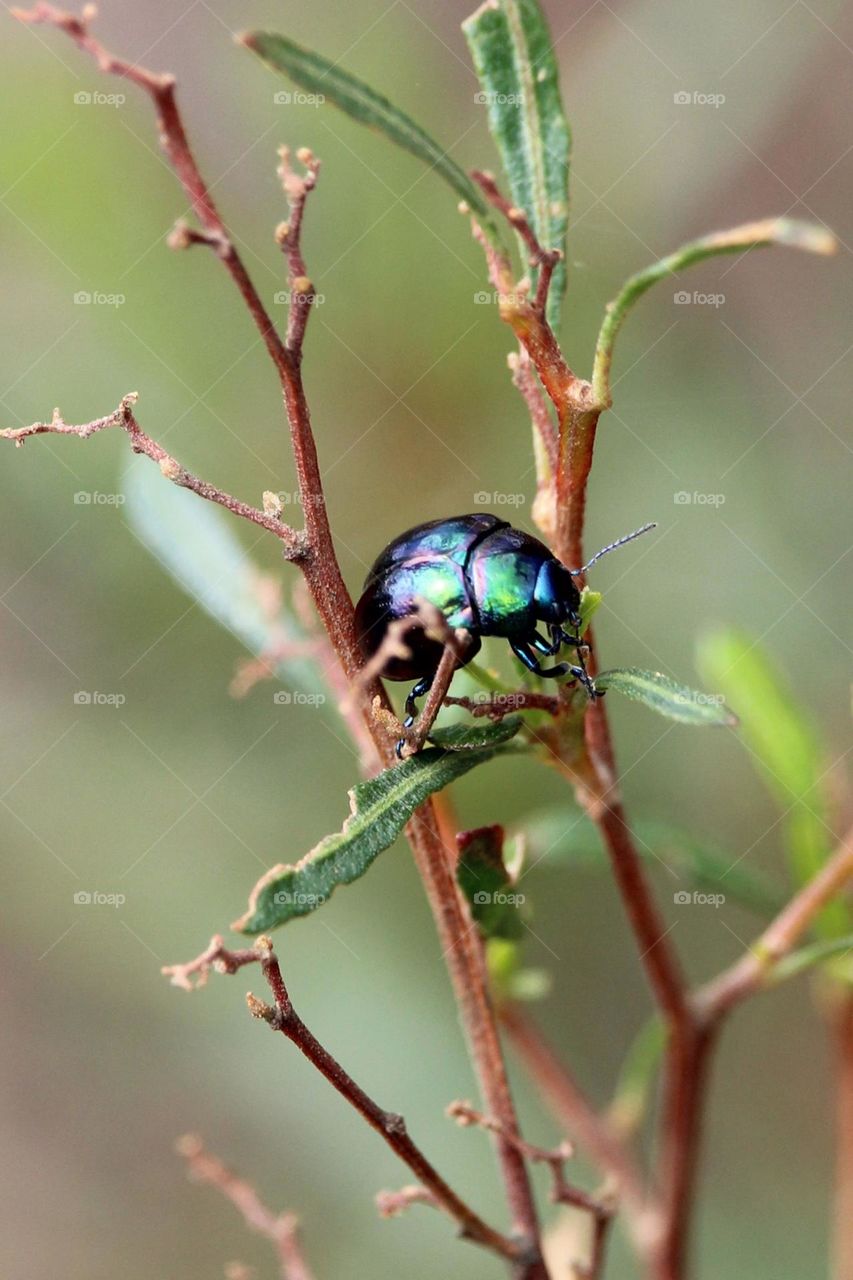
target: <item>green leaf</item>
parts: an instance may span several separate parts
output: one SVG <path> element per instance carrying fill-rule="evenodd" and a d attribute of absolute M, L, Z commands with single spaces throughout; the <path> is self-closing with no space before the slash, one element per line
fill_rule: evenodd
<path fill-rule="evenodd" d="M 730 627 L 709 633 L 699 645 L 698 664 L 706 678 L 721 686 L 739 709 L 743 737 L 752 761 L 782 812 L 786 844 L 795 882 L 801 885 L 817 873 L 827 859 L 833 845 L 828 796 L 824 780 L 828 755 L 807 712 L 796 700 L 763 649 L 746 634 Z M 849 932 L 853 919 L 842 901 L 829 904 L 819 916 L 818 927 L 822 933 L 839 934 Z"/>
<path fill-rule="evenodd" d="M 628 1137 L 636 1131 L 645 1116 L 657 1069 L 667 1038 L 665 1023 L 658 1017 L 653 1015 L 641 1028 L 629 1049 L 620 1072 L 613 1098 L 608 1113 L 608 1119 L 622 1137 Z"/>
<path fill-rule="evenodd" d="M 818 254 L 829 255 L 837 252 L 838 242 L 835 236 L 824 227 L 785 217 L 776 217 L 741 225 L 723 232 L 715 232 L 690 242 L 632 276 L 626 281 L 617 297 L 608 304 L 597 341 L 592 382 L 595 398 L 599 405 L 606 406 L 611 403 L 610 374 L 615 339 L 628 313 L 639 298 L 656 283 L 708 258 L 774 245 L 783 245 Z"/>
<path fill-rule="evenodd" d="M 509 183 L 512 203 L 524 211 L 543 248 L 558 249 L 564 254 L 554 273 L 548 304 L 548 321 L 557 326 L 566 285 L 565 253 L 568 222 L 568 192 L 571 137 L 560 94 L 559 73 L 547 25 L 537 0 L 488 0 L 462 24 L 488 110 L 489 126 L 499 150 Z"/>
<path fill-rule="evenodd" d="M 349 793 L 351 812 L 341 831 L 328 836 L 294 865 L 278 864 L 263 876 L 252 892 L 247 911 L 232 927 L 251 935 L 268 931 L 296 917 L 308 914 L 323 904 L 339 884 L 347 884 L 361 877 L 380 853 L 391 846 L 416 809 L 431 795 L 504 750 L 513 727 L 503 723 L 487 738 L 491 745 L 478 750 L 448 751 L 432 746 L 365 782 L 357 784 Z"/>
<path fill-rule="evenodd" d="M 737 862 L 735 858 L 673 825 L 653 819 L 640 818 L 630 825 L 640 857 L 652 863 L 664 864 L 676 872 L 683 884 L 701 891 L 722 892 L 726 898 L 752 911 L 763 918 L 771 918 L 785 905 L 785 896 L 764 876 Z M 579 810 L 561 808 L 539 814 L 525 825 L 530 867 L 553 868 L 566 865 L 578 870 L 605 870 L 609 864 L 597 827 Z"/>
<path fill-rule="evenodd" d="M 523 905 L 525 895 L 517 893 L 503 860 L 503 827 L 495 825 L 460 833 L 457 838 L 459 854 L 456 870 L 457 881 L 470 907 L 472 916 L 484 938 L 497 937 L 517 940 L 523 932 L 519 908 Z"/>
<path fill-rule="evenodd" d="M 392 104 L 382 95 L 335 63 L 319 54 L 304 48 L 282 35 L 259 31 L 242 34 L 241 42 L 263 59 L 272 69 L 286 75 L 302 88 L 332 103 L 353 119 L 377 131 L 424 162 L 442 176 L 459 197 L 472 208 L 493 242 L 500 242 L 491 209 L 479 188 L 441 146 L 407 115 Z"/>
<path fill-rule="evenodd" d="M 253 655 L 260 656 L 305 638 L 295 620 L 283 610 L 271 617 L 264 603 L 261 588 L 263 575 L 232 532 L 233 519 L 212 504 L 200 501 L 196 495 L 165 480 L 158 470 L 146 458 L 133 461 L 123 475 L 122 488 L 127 497 L 126 512 L 130 527 L 149 552 L 192 600 L 229 632 Z M 316 665 L 306 658 L 292 657 L 278 663 L 277 674 L 293 688 L 304 693 L 316 692 L 320 679 Z"/>
<path fill-rule="evenodd" d="M 678 683 L 660 673 L 631 668 L 617 668 L 602 673 L 596 677 L 596 687 L 603 690 L 612 689 L 634 700 L 641 702 L 659 714 L 683 724 L 706 726 L 736 726 L 738 721 L 719 696 L 701 693 Z"/>
<path fill-rule="evenodd" d="M 481 721 L 455 723 L 442 728 L 434 728 L 429 737 L 432 743 L 449 751 L 466 751 L 477 750 L 509 741 L 520 730 L 522 723 L 521 716 L 509 715 L 496 723 Z"/>

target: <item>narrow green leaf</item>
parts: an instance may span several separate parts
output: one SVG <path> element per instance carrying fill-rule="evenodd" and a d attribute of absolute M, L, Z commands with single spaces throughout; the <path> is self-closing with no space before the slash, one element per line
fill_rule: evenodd
<path fill-rule="evenodd" d="M 568 222 L 568 192 L 571 137 L 561 98 L 558 67 L 546 23 L 537 0 L 488 0 L 462 24 L 488 110 L 489 124 L 507 174 L 513 203 L 524 211 L 543 248 L 560 250 L 564 257 L 555 270 L 548 303 L 548 318 L 552 326 L 557 326 L 566 285 L 565 253 Z"/>
<path fill-rule="evenodd" d="M 302 88 L 337 106 L 353 119 L 383 134 L 390 140 L 421 160 L 443 177 L 457 195 L 475 211 L 479 220 L 495 243 L 499 240 L 491 209 L 479 188 L 441 146 L 406 114 L 365 83 L 322 55 L 304 48 L 282 35 L 259 31 L 242 34 L 240 41 L 263 59 L 272 69 L 286 75 Z"/>
<path fill-rule="evenodd" d="M 795 882 L 801 885 L 817 873 L 829 855 L 833 843 L 827 790 L 824 781 L 827 753 L 810 718 L 772 664 L 765 650 L 743 632 L 727 627 L 705 636 L 698 649 L 698 664 L 705 677 L 724 689 L 738 708 L 741 719 L 742 736 L 750 752 L 750 758 L 782 811 L 786 843 Z M 818 925 L 822 933 L 842 934 L 850 930 L 853 918 L 842 901 L 829 904 L 820 915 Z"/>
<path fill-rule="evenodd" d="M 143 459 L 134 461 L 125 471 L 121 485 L 127 499 L 125 510 L 132 531 L 187 595 L 256 657 L 305 638 L 293 617 L 282 609 L 272 617 L 265 607 L 261 587 L 263 575 L 232 532 L 233 519 L 212 504 L 200 501 L 197 496 L 163 479 L 158 469 Z M 307 694 L 316 692 L 321 683 L 317 667 L 306 658 L 290 657 L 278 663 L 277 674 L 294 689 Z"/>
<path fill-rule="evenodd" d="M 738 721 L 719 696 L 699 692 L 678 683 L 660 673 L 631 668 L 616 668 L 602 673 L 596 677 L 596 686 L 603 690 L 612 689 L 634 700 L 641 702 L 659 714 L 683 724 L 703 726 L 736 726 Z"/>
<path fill-rule="evenodd" d="M 708 258 L 719 255 L 745 252 L 752 249 L 774 245 L 781 245 L 823 255 L 833 254 L 838 248 L 837 238 L 824 227 L 784 217 L 776 217 L 741 225 L 723 232 L 712 233 L 688 243 L 632 276 L 626 281 L 617 297 L 608 304 L 597 341 L 592 382 L 596 400 L 602 405 L 610 405 L 610 373 L 615 339 L 628 313 L 638 299 L 656 283 Z"/>
<path fill-rule="evenodd" d="M 653 865 L 665 864 L 677 873 L 679 889 L 687 887 L 703 892 L 722 893 L 728 901 L 736 902 L 763 918 L 771 918 L 785 905 L 786 897 L 766 877 L 740 863 L 731 855 L 671 824 L 641 817 L 631 824 L 639 855 Z M 544 869 L 566 866 L 579 870 L 605 870 L 609 864 L 597 827 L 579 810 L 560 808 L 538 814 L 525 824 L 529 866 Z"/>
<path fill-rule="evenodd" d="M 641 1028 L 629 1049 L 622 1066 L 608 1114 L 609 1121 L 624 1138 L 636 1132 L 646 1113 L 658 1066 L 667 1038 L 665 1025 L 659 1017 L 653 1016 Z"/>
<path fill-rule="evenodd" d="M 361 877 L 380 853 L 389 848 L 420 804 L 469 771 L 505 750 L 511 727 L 503 723 L 490 739 L 493 745 L 476 750 L 448 751 L 432 746 L 350 790 L 351 813 L 341 831 L 328 836 L 294 865 L 279 864 L 264 875 L 252 891 L 247 911 L 232 927 L 251 935 L 268 931 L 296 917 L 308 914 L 323 904 L 339 884 L 347 884 Z"/>
<path fill-rule="evenodd" d="M 504 832 L 502 827 L 495 825 L 461 833 L 457 838 L 459 854 L 456 870 L 457 881 L 470 907 L 472 915 L 483 938 L 498 937 L 511 940 L 520 938 L 522 931 L 520 909 L 524 903 L 525 895 L 516 891 L 504 862 L 503 853 Z"/>

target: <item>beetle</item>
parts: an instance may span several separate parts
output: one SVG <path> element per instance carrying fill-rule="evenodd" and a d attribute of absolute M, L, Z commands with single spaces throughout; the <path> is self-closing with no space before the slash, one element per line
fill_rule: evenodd
<path fill-rule="evenodd" d="M 601 695 L 583 664 L 584 644 L 580 637 L 580 593 L 574 580 L 603 555 L 656 526 L 649 524 L 600 550 L 582 569 L 567 569 L 540 540 L 494 515 L 483 512 L 429 521 L 408 530 L 389 543 L 370 568 L 354 615 L 358 642 L 365 661 L 377 654 L 391 622 L 414 614 L 422 598 L 441 610 L 450 626 L 468 632 L 469 644 L 457 663 L 457 669 L 468 664 L 481 648 L 481 637 L 494 636 L 506 638 L 515 654 L 529 671 L 550 679 L 569 674 L 584 687 L 591 700 Z M 380 674 L 393 681 L 417 681 L 406 699 L 404 728 L 411 728 L 417 713 L 417 699 L 428 693 L 445 646 L 426 635 L 422 627 L 413 626 L 404 636 L 410 657 L 390 656 Z M 544 667 L 537 654 L 552 658 L 564 645 L 575 649 L 577 662 Z M 539 623 L 548 627 L 548 640 L 536 630 Z"/>

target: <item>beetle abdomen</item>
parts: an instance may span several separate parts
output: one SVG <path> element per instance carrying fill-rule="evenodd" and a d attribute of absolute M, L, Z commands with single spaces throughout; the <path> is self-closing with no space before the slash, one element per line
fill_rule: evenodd
<path fill-rule="evenodd" d="M 414 561 L 406 560 L 385 569 L 381 576 L 371 576 L 356 609 L 356 628 L 363 654 L 367 660 L 374 655 L 382 642 L 390 622 L 410 616 L 416 612 L 419 598 L 426 600 L 444 614 L 450 626 L 470 630 L 474 620 L 462 567 L 447 556 L 437 554 Z M 405 642 L 412 651 L 411 659 L 391 658 L 382 673 L 392 680 L 408 680 L 433 672 L 441 656 L 443 645 L 424 636 L 422 628 L 414 627 L 406 633 Z"/>
<path fill-rule="evenodd" d="M 386 574 L 394 566 L 406 561 L 416 561 L 437 556 L 446 556 L 462 567 L 475 544 L 492 531 L 507 527 L 506 522 L 488 513 L 478 513 L 427 522 L 409 529 L 391 542 L 375 561 L 368 573 L 365 586 Z"/>

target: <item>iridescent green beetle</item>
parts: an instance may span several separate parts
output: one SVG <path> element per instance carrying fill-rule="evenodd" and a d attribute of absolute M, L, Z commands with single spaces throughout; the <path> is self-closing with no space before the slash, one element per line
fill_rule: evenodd
<path fill-rule="evenodd" d="M 507 638 L 514 653 L 529 670 L 541 676 L 554 678 L 569 674 L 583 685 L 591 699 L 599 695 L 583 664 L 583 643 L 580 637 L 580 594 L 574 580 L 603 555 L 654 527 L 651 523 L 602 549 L 582 569 L 568 570 L 541 541 L 489 513 L 476 513 L 432 521 L 410 529 L 389 544 L 371 567 L 355 612 L 356 632 L 366 661 L 378 651 L 390 623 L 416 613 L 419 599 L 426 599 L 443 613 L 451 627 L 464 629 L 472 639 L 456 666 L 464 666 L 478 653 L 483 635 Z M 444 647 L 414 626 L 404 637 L 412 655 L 406 659 L 390 658 L 381 674 L 394 681 L 417 680 L 406 701 L 407 729 L 415 720 L 417 699 L 430 689 Z M 536 655 L 555 656 L 564 645 L 576 649 L 577 665 L 564 662 L 544 668 Z M 538 633 L 539 623 L 548 627 L 548 640 Z"/>

